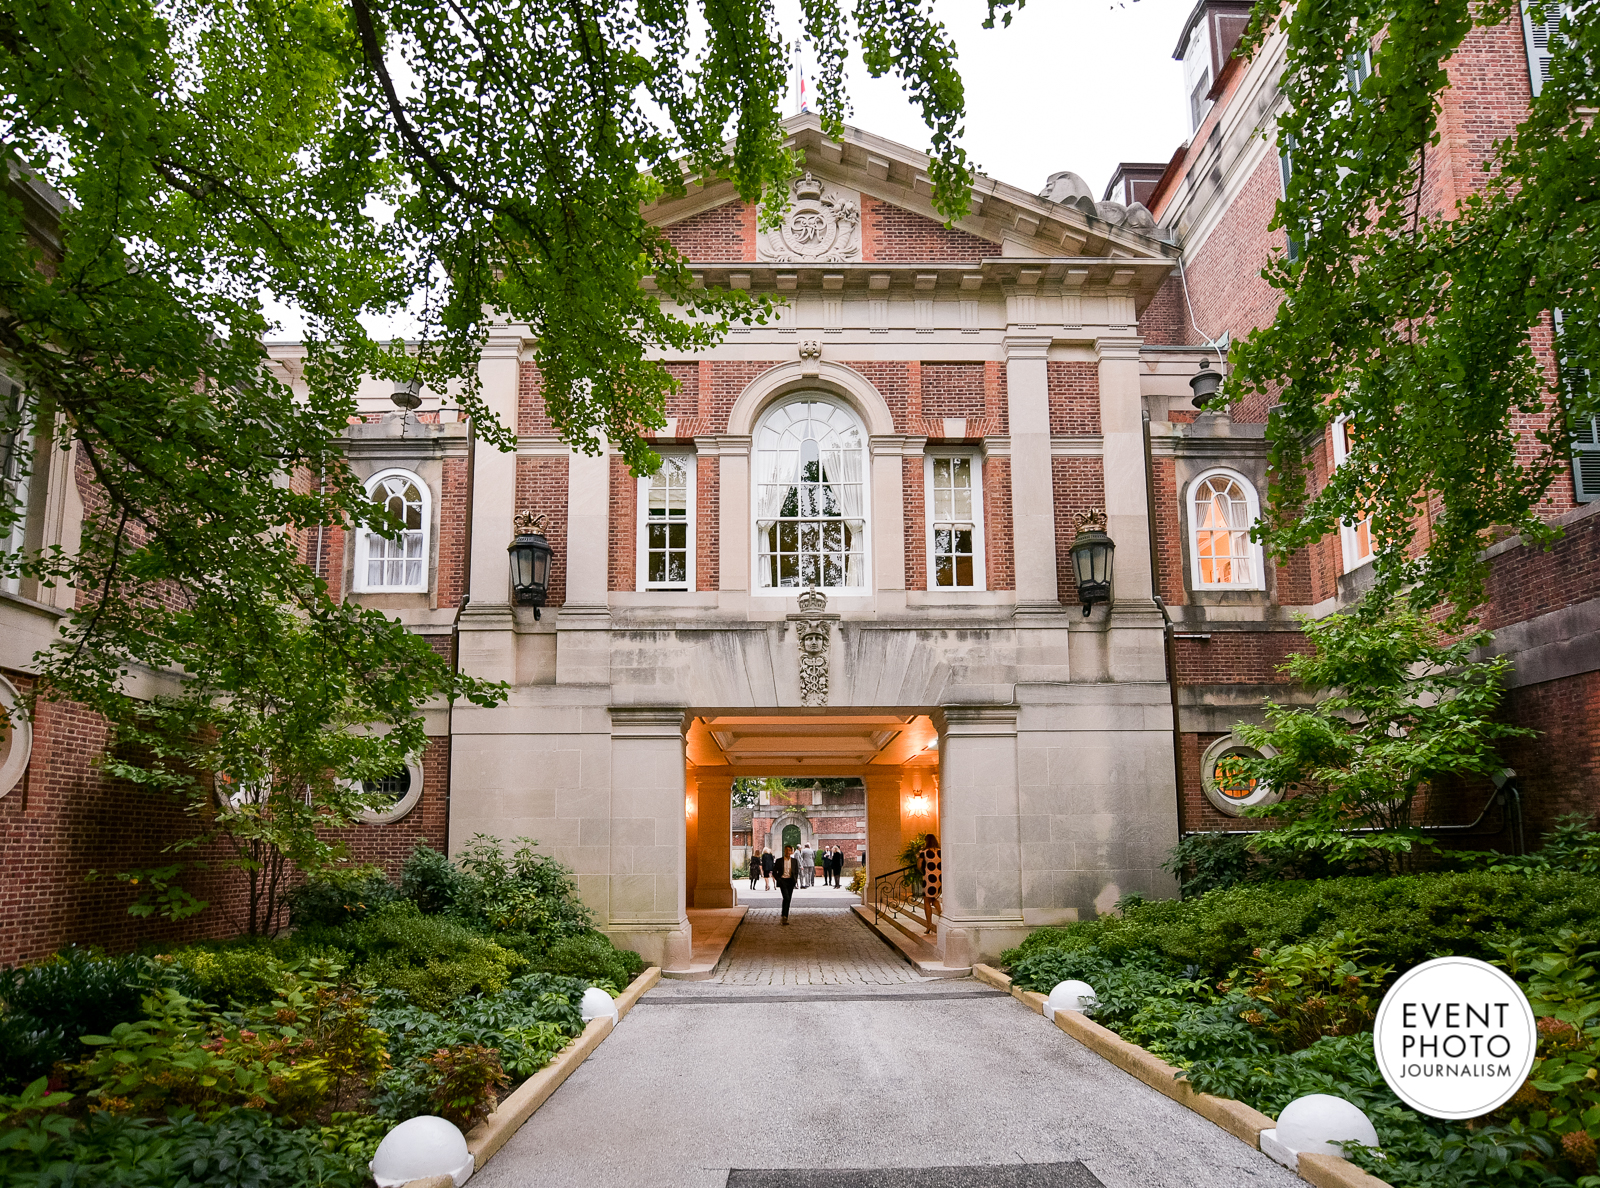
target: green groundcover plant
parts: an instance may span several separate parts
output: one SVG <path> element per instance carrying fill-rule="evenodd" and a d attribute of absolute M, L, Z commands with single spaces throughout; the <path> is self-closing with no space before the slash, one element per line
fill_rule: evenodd
<path fill-rule="evenodd" d="M 0 1185 L 239 1186 L 366 1185 L 368 1160 L 390 1126 L 420 1114 L 440 1114 L 466 1130 L 487 1115 L 507 1088 L 541 1069 L 582 1030 L 580 998 L 591 985 L 616 993 L 643 969 L 639 955 L 612 947 L 578 899 L 570 872 L 522 838 L 508 857 L 497 840 L 479 836 L 455 862 L 422 846 L 412 853 L 396 886 L 376 868 L 347 867 L 297 889 L 290 904 L 296 926 L 288 937 L 201 943 L 121 957 L 72 949 L 33 967 L 0 970 Z"/>
<path fill-rule="evenodd" d="M 1345 1098 L 1367 1112 L 1380 1136 L 1380 1152 L 1351 1147 L 1349 1158 L 1397 1188 L 1486 1188 L 1503 1185 L 1597 1188 L 1596 1141 L 1600 1136 L 1600 880 L 1590 867 L 1600 835 L 1569 821 L 1556 829 L 1544 851 L 1522 859 L 1468 855 L 1489 868 L 1384 878 L 1341 878 L 1237 885 L 1178 901 L 1125 900 L 1119 913 L 1061 928 L 1042 929 L 1002 957 L 1018 986 L 1044 992 L 1068 977 L 1088 981 L 1096 990 L 1095 1020 L 1174 1064 L 1198 1090 L 1238 1099 L 1274 1116 L 1299 1095 L 1325 1093 Z M 1511 973 L 1526 990 L 1539 1021 L 1540 1039 L 1532 1075 L 1510 1102 L 1490 1115 L 1460 1123 L 1425 1118 L 1400 1103 L 1380 1077 L 1370 1027 L 1383 991 L 1396 975 L 1421 961 L 1448 953 L 1488 959 Z"/>

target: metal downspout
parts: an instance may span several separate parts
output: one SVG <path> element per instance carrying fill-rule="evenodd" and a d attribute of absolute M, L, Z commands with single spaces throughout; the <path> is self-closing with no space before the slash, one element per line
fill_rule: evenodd
<path fill-rule="evenodd" d="M 459 676 L 460 670 L 459 637 L 461 616 L 471 600 L 468 591 L 471 568 L 475 479 L 475 423 L 469 416 L 467 443 L 466 505 L 464 517 L 464 537 L 461 567 L 461 590 L 457 610 L 452 623 L 451 644 L 451 664 L 453 676 Z M 450 855 L 450 830 L 454 767 L 453 760 L 454 740 L 453 715 L 457 697 L 452 687 L 447 714 L 447 767 L 444 839 L 444 854 Z"/>

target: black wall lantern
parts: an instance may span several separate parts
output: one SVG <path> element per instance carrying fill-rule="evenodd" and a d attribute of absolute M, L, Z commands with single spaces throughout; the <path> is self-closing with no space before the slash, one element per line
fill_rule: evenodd
<path fill-rule="evenodd" d="M 1216 394 L 1221 385 L 1223 377 L 1220 371 L 1213 371 L 1208 359 L 1202 359 L 1199 370 L 1189 381 L 1193 393 L 1192 402 L 1195 408 L 1204 410 L 1210 398 Z"/>
<path fill-rule="evenodd" d="M 508 547 L 514 604 L 533 607 L 536 620 L 547 598 L 553 550 L 543 532 L 544 514 L 535 515 L 527 512 L 518 512 L 513 519 L 517 534 Z"/>
<path fill-rule="evenodd" d="M 1077 534 L 1069 549 L 1074 569 L 1080 601 L 1084 616 L 1089 616 L 1093 603 L 1110 601 L 1115 544 L 1105 531 L 1107 522 L 1106 513 L 1100 509 L 1089 509 L 1076 514 Z"/>

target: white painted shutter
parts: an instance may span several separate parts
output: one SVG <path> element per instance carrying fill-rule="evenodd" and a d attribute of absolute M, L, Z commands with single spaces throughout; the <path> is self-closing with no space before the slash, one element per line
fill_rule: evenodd
<path fill-rule="evenodd" d="M 1539 96 L 1543 86 L 1550 79 L 1551 46 L 1558 33 L 1565 5 L 1548 0 L 1542 11 L 1543 20 L 1535 21 L 1528 3 L 1523 3 L 1523 23 L 1526 49 L 1528 57 L 1532 95 Z"/>
<path fill-rule="evenodd" d="M 1600 498 L 1600 417 L 1589 417 L 1573 422 L 1573 469 L 1576 500 L 1580 502 L 1590 502 Z"/>

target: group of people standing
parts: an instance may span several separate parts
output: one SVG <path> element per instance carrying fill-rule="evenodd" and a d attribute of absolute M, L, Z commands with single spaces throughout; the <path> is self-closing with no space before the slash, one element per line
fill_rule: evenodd
<path fill-rule="evenodd" d="M 815 852 L 807 842 L 796 855 L 794 846 L 783 846 L 782 856 L 774 856 L 769 846 L 758 853 L 752 851 L 749 863 L 750 888 L 755 890 L 759 881 L 764 881 L 764 889 L 771 890 L 775 882 L 782 895 L 782 923 L 787 926 L 793 892 L 797 887 L 808 888 L 814 885 L 817 867 L 821 866 L 825 885 L 840 888 L 845 855 L 837 845 Z"/>

